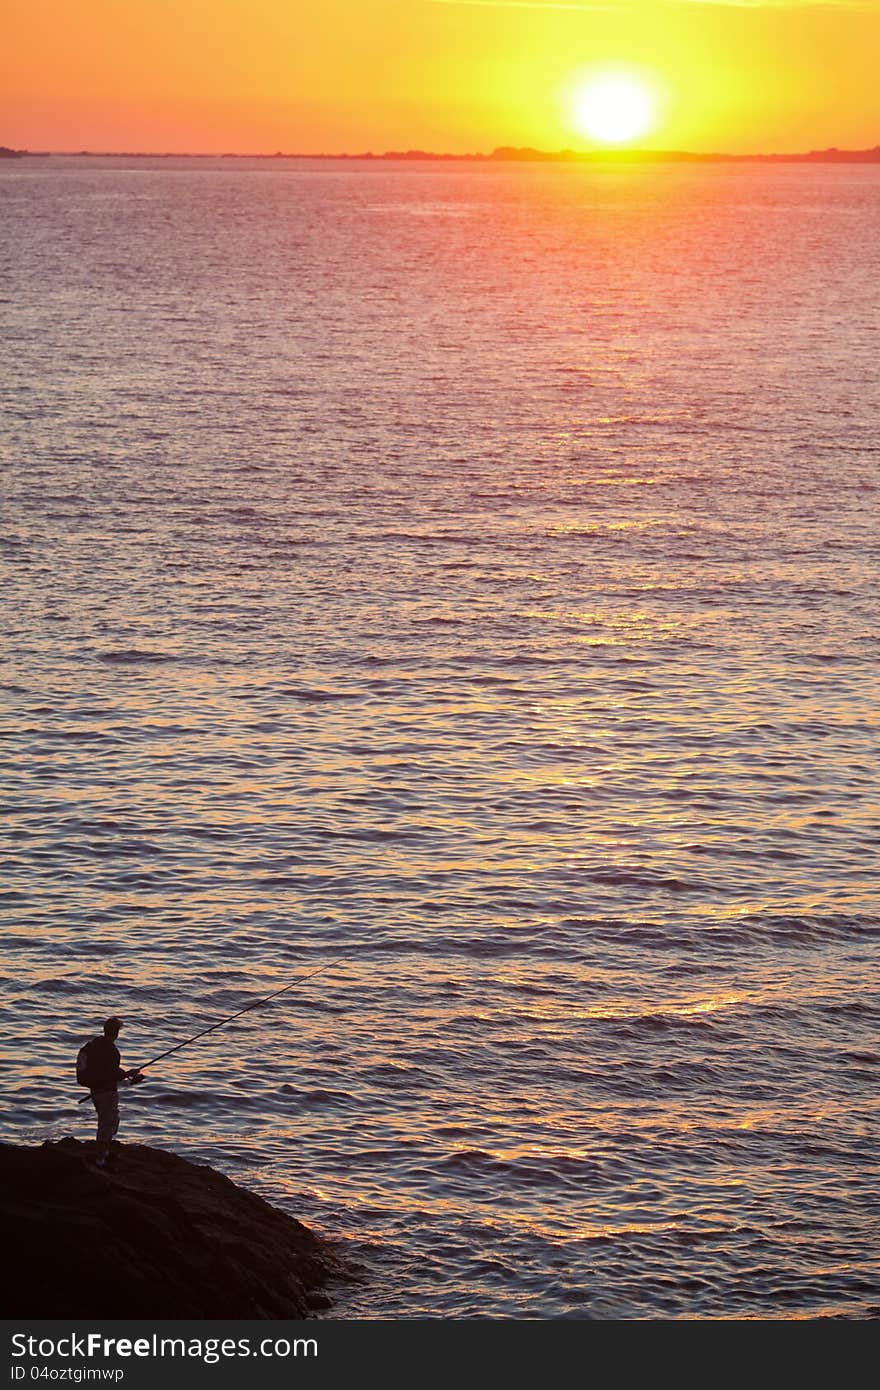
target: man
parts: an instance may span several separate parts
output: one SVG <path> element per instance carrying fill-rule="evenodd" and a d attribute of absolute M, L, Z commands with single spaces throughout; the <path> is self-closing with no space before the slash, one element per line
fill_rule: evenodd
<path fill-rule="evenodd" d="M 103 1036 L 94 1037 L 87 1046 L 86 1078 L 97 1114 L 97 1148 L 96 1167 L 106 1168 L 110 1156 L 111 1142 L 119 1127 L 118 1084 L 134 1084 L 143 1079 L 142 1074 L 136 1070 L 127 1071 L 121 1068 L 120 1055 L 115 1043 L 122 1025 L 118 1017 L 111 1017 L 103 1024 Z"/>

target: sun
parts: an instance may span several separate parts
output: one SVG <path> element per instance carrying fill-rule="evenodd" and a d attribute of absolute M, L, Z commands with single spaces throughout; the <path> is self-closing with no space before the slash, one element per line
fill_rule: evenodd
<path fill-rule="evenodd" d="M 645 81 L 634 75 L 623 73 L 599 75 L 577 87 L 574 95 L 572 113 L 574 124 L 579 131 L 601 144 L 616 145 L 626 143 L 651 130 L 655 123 L 655 102 L 653 94 Z"/>

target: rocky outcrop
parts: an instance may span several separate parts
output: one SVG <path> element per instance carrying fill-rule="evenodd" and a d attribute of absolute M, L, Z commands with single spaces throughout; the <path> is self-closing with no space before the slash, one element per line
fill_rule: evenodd
<path fill-rule="evenodd" d="M 0 1278 L 4 1315 L 37 1318 L 304 1318 L 331 1303 L 322 1289 L 330 1278 L 343 1272 L 329 1245 L 297 1221 L 207 1166 L 199 1166 L 173 1154 L 142 1146 L 124 1146 L 118 1165 L 102 1172 L 94 1167 L 94 1145 L 65 1139 L 36 1148 L 0 1145 L 0 1211 L 6 1252 Z"/>

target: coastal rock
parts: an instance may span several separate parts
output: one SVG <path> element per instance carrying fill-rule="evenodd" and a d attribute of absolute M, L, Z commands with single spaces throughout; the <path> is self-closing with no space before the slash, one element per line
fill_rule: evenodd
<path fill-rule="evenodd" d="M 102 1172 L 94 1167 L 94 1144 L 67 1139 L 34 1148 L 0 1144 L 0 1211 L 7 1252 L 1 1282 L 5 1315 L 38 1318 L 305 1318 L 331 1301 L 320 1290 L 341 1267 L 327 1244 L 299 1222 L 207 1166 L 200 1166 L 168 1152 L 138 1145 L 124 1146 L 117 1167 Z"/>

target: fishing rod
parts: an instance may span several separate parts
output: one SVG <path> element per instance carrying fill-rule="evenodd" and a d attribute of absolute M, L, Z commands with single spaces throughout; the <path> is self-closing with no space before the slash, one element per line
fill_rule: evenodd
<path fill-rule="evenodd" d="M 135 1074 L 142 1074 L 146 1069 L 249 1012 L 262 1007 L 306 981 L 328 970 L 344 958 L 340 956 L 314 970 L 299 976 L 282 988 L 248 1005 L 231 1015 L 200 1031 L 183 1041 L 161 1053 L 139 1067 L 131 1069 Z M 81 1104 L 90 1099 L 92 1093 L 90 1091 L 77 1102 Z"/>

